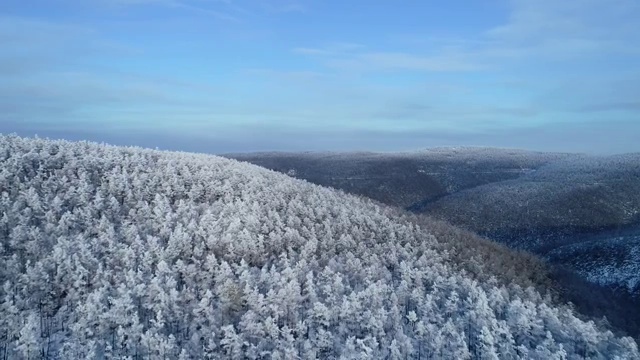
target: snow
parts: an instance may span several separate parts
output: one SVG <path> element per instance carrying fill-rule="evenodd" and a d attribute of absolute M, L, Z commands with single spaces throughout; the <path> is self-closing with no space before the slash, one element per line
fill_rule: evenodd
<path fill-rule="evenodd" d="M 46 358 L 233 358 L 407 358 L 534 358 L 639 358 L 637 345 L 631 338 L 621 338 L 591 322 L 581 321 L 571 308 L 552 304 L 534 289 L 502 285 L 494 278 L 474 277 L 452 260 L 450 246 L 393 209 L 251 165 L 213 156 L 4 136 L 0 138 L 0 222 L 0 351 L 12 359 L 31 358 L 44 352 Z M 57 345 L 45 351 L 50 340 Z"/>

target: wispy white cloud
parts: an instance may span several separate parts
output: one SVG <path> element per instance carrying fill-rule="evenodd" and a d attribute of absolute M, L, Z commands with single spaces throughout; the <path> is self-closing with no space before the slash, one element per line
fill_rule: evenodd
<path fill-rule="evenodd" d="M 341 56 L 347 54 L 353 54 L 365 50 L 366 46 L 362 44 L 350 42 L 331 42 L 321 47 L 299 47 L 292 49 L 293 53 L 302 55 L 319 56 Z"/>
<path fill-rule="evenodd" d="M 481 65 L 470 62 L 463 56 L 459 56 L 454 54 L 448 55 L 443 54 L 432 56 L 425 56 L 399 52 L 366 52 L 354 55 L 350 58 L 339 58 L 333 59 L 327 62 L 328 66 L 344 69 L 358 71 L 382 71 L 389 70 L 412 71 L 439 72 L 447 72 L 470 71 L 481 69 Z"/>
<path fill-rule="evenodd" d="M 471 91 L 449 93 L 427 92 L 422 88 L 404 91 L 391 89 L 385 93 L 375 94 L 369 89 L 361 89 L 360 94 L 376 105 L 364 105 L 359 117 L 404 124 L 417 130 L 428 121 L 429 129 L 437 126 L 478 130 L 506 127 L 521 127 L 525 124 L 596 123 L 603 121 L 603 113 L 615 114 L 617 120 L 628 119 L 640 113 L 640 106 L 635 98 L 640 91 L 640 41 L 637 37 L 640 31 L 640 2 L 633 0 L 586 0 L 582 1 L 512 0 L 510 13 L 505 22 L 474 35 L 429 37 L 409 34 L 403 42 L 397 35 L 390 44 L 380 40 L 376 45 L 343 48 L 327 45 L 294 48 L 294 53 L 312 60 L 328 72 L 344 70 L 346 74 L 385 74 L 392 72 L 419 79 L 422 74 L 439 73 L 439 78 L 453 86 L 460 76 L 440 77 L 443 73 L 473 73 L 474 79 L 485 79 L 484 82 L 462 81 Z M 397 99 L 401 96 L 415 100 L 408 105 Z"/>
<path fill-rule="evenodd" d="M 640 112 L 640 101 L 618 101 L 616 102 L 604 102 L 593 104 L 583 106 L 577 109 L 578 112 L 583 112 L 587 113 L 594 112 L 619 111 L 627 111 Z"/>
<path fill-rule="evenodd" d="M 218 10 L 203 7 L 184 2 L 172 1 L 171 7 L 179 8 L 200 13 L 214 17 L 220 20 L 223 20 L 237 22 L 242 21 L 239 17 L 230 13 Z"/>
<path fill-rule="evenodd" d="M 303 47 L 300 47 L 292 49 L 292 52 L 299 54 L 306 55 L 332 55 L 333 53 L 328 50 L 324 49 L 317 48 Z"/>
<path fill-rule="evenodd" d="M 594 57 L 613 56 L 640 56 L 640 41 L 636 38 L 640 31 L 640 2 L 633 0 L 595 0 L 573 1 L 538 0 L 510 0 L 510 14 L 505 23 L 497 25 L 475 36 L 441 36 L 437 37 L 412 34 L 401 36 L 392 36 L 395 48 L 405 46 L 406 50 L 392 52 L 361 47 L 354 49 L 342 49 L 331 46 L 318 47 L 310 46 L 295 48 L 293 52 L 301 55 L 318 57 L 325 65 L 335 68 L 359 69 L 363 71 L 398 70 L 435 72 L 458 71 L 499 70 L 503 63 L 538 60 L 545 61 L 584 62 Z"/>
<path fill-rule="evenodd" d="M 640 4 L 634 0 L 591 0 L 575 1 L 531 0 L 510 0 L 511 12 L 507 23 L 496 27 L 488 31 L 491 35 L 519 40 L 534 39 L 551 35 L 564 38 L 601 38 L 622 33 L 630 35 L 640 26 L 634 20 L 640 9 Z"/>
<path fill-rule="evenodd" d="M 327 74 L 320 72 L 316 71 L 298 70 L 278 70 L 268 69 L 255 68 L 251 69 L 245 69 L 243 72 L 250 76 L 257 76 L 270 78 L 278 81 L 285 80 L 302 81 L 306 81 L 318 79 L 323 78 L 327 76 Z"/>
<path fill-rule="evenodd" d="M 309 11 L 309 7 L 307 2 L 303 0 L 270 0 L 266 1 L 208 0 L 96 0 L 113 6 L 159 6 L 193 12 L 211 16 L 220 20 L 235 22 L 241 22 L 255 16 L 274 15 L 292 13 L 303 13 Z"/>
<path fill-rule="evenodd" d="M 124 7 L 139 6 L 157 6 L 187 11 L 210 16 L 219 20 L 237 22 L 241 20 L 237 15 L 230 10 L 238 10 L 230 1 L 218 0 L 201 1 L 187 0 L 96 0 L 101 3 L 110 6 Z"/>
<path fill-rule="evenodd" d="M 152 109 L 149 115 L 192 107 L 203 107 L 208 106 L 207 95 L 222 90 L 199 84 L 193 84 L 183 80 L 172 78 L 170 74 L 158 76 L 130 73 L 102 64 L 114 58 L 122 60 L 129 56 L 137 56 L 137 52 L 125 45 L 105 40 L 89 27 L 6 16 L 0 18 L 0 103 L 0 123 L 11 121 L 34 121 L 62 119 L 69 122 L 87 109 L 95 109 L 86 113 L 85 121 L 100 118 L 104 121 L 110 121 L 104 116 L 104 112 L 132 112 Z"/>
<path fill-rule="evenodd" d="M 37 46 L 40 46 L 52 42 L 56 45 L 61 44 L 60 35 L 79 37 L 87 36 L 93 33 L 91 28 L 67 24 L 44 21 L 36 19 L 4 15 L 0 14 L 0 44 L 4 45 L 0 49 L 5 51 L 8 46 L 21 46 L 24 48 L 25 43 L 31 43 L 35 41 Z"/>
<path fill-rule="evenodd" d="M 299 47 L 291 50 L 296 54 L 315 57 L 329 68 L 360 72 L 383 71 L 413 71 L 436 72 L 465 71 L 478 70 L 481 66 L 468 61 L 464 54 L 452 53 L 443 53 L 435 55 L 427 55 L 404 52 L 373 51 L 368 49 L 363 45 L 352 43 L 334 43 L 324 47 L 315 48 L 311 47 Z"/>
<path fill-rule="evenodd" d="M 273 14 L 296 13 L 304 13 L 310 10 L 309 9 L 308 4 L 302 1 L 294 1 L 290 0 L 278 1 L 271 0 L 262 2 L 261 5 L 266 11 Z"/>
<path fill-rule="evenodd" d="M 637 40 L 637 34 L 640 30 L 640 3 L 634 0 L 594 0 L 572 1 L 536 0 L 511 0 L 511 13 L 507 22 L 488 30 L 484 37 L 492 42 L 489 51 L 508 48 L 517 50 L 523 56 L 558 57 L 564 59 L 572 59 L 604 52 L 626 53 L 633 49 L 637 50 L 637 46 L 633 46 L 633 42 Z"/>
<path fill-rule="evenodd" d="M 550 81 L 541 78 L 539 86 L 543 85 L 544 90 L 537 93 L 532 98 L 532 104 L 547 111 L 553 111 L 577 114 L 577 118 L 583 118 L 587 115 L 604 120 L 603 113 L 619 113 L 615 116 L 621 116 L 625 112 L 628 118 L 637 117 L 640 112 L 640 108 L 637 95 L 640 91 L 640 69 L 619 73 L 601 73 L 590 76 L 568 75 Z"/>
<path fill-rule="evenodd" d="M 94 33 L 92 29 L 87 27 L 9 16 L 0 16 L 0 73 L 6 81 L 17 77 L 23 79 L 43 72 L 57 69 L 67 64 L 72 64 L 78 61 L 80 57 L 90 54 L 104 54 L 116 50 L 103 48 L 99 42 L 91 40 Z"/>

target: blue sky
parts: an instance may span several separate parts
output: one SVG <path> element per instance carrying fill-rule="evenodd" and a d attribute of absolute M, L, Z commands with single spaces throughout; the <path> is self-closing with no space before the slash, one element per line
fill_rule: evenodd
<path fill-rule="evenodd" d="M 114 143 L 214 153 L 265 150 L 406 150 L 437 146 L 477 145 L 560 151 L 607 153 L 640 151 L 640 3 L 636 0 L 548 0 L 424 1 L 196 0 L 3 0 L 0 4 L 0 132 L 103 141 Z"/>

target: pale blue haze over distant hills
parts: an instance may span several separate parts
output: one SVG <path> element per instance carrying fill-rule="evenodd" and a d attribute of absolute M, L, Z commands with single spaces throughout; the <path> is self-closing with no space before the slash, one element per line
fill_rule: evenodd
<path fill-rule="evenodd" d="M 213 152 L 268 150 L 401 150 L 448 145 L 475 145 L 606 153 L 640 151 L 640 37 L 640 3 L 635 0 L 537 0 L 439 1 L 175 0 L 4 0 L 0 5 L 0 132 L 91 140 L 174 149 Z"/>

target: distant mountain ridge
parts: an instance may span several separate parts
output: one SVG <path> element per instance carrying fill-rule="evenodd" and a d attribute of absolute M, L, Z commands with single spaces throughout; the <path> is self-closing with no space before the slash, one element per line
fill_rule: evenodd
<path fill-rule="evenodd" d="M 422 151 L 391 153 L 356 152 L 348 153 L 315 152 L 292 153 L 271 152 L 265 153 L 224 154 L 226 157 L 248 162 L 310 181 L 317 184 L 337 188 L 348 192 L 365 196 L 390 205 L 416 210 L 428 203 L 461 190 L 508 179 L 513 179 L 556 160 L 577 156 L 573 154 L 551 153 L 537 153 L 518 150 L 500 150 L 488 148 L 436 148 Z"/>
<path fill-rule="evenodd" d="M 554 162 L 541 167 L 534 172 L 523 174 L 517 178 L 483 185 L 470 189 L 466 189 L 441 200 L 429 204 L 422 210 L 430 214 L 445 217 L 450 221 L 486 234 L 509 230 L 518 231 L 518 228 L 536 230 L 545 228 L 556 229 L 567 228 L 569 233 L 577 232 L 571 229 L 601 230 L 634 225 L 640 223 L 640 154 L 627 154 L 618 156 L 598 157 L 580 157 Z M 535 249 L 538 244 L 533 244 L 528 247 Z M 459 206 L 463 202 L 472 206 Z M 527 244 L 517 245 L 527 247 Z"/>

